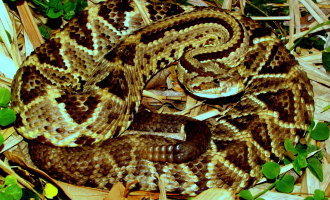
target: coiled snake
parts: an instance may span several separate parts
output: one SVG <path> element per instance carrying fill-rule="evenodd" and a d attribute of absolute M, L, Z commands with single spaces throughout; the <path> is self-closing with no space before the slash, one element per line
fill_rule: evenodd
<path fill-rule="evenodd" d="M 15 125 L 18 131 L 28 139 L 34 139 L 29 145 L 32 159 L 36 165 L 53 177 L 70 183 L 101 188 L 110 188 L 118 181 L 128 184 L 135 180 L 140 182 L 131 186 L 145 190 L 157 190 L 157 175 L 165 177 L 166 191 L 192 195 L 212 187 L 222 187 L 237 192 L 256 183 L 261 178 L 261 165 L 265 162 L 282 158 L 284 151 L 283 142 L 287 137 L 296 143 L 308 128 L 314 111 L 313 91 L 309 80 L 297 62 L 270 30 L 262 27 L 251 19 L 233 12 L 212 8 L 145 3 L 140 8 L 146 12 L 154 23 L 141 29 L 144 24 L 135 2 L 128 0 L 114 0 L 89 7 L 66 25 L 63 29 L 35 51 L 23 64 L 14 78 L 12 89 L 12 107 L 18 115 Z M 209 132 L 206 124 L 185 117 L 175 116 L 161 116 L 148 113 L 136 113 L 141 99 L 141 91 L 151 76 L 174 61 L 179 61 L 179 81 L 192 93 L 200 97 L 214 98 L 242 93 L 241 99 L 217 119 L 217 123 Z M 145 135 L 120 135 L 131 123 L 134 117 L 133 128 L 140 130 L 167 131 L 178 131 L 177 121 L 184 124 L 188 139 L 184 142 L 159 136 Z"/>

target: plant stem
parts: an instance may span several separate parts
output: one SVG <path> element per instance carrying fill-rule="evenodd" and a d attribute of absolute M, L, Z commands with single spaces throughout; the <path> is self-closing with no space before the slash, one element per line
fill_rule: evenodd
<path fill-rule="evenodd" d="M 273 188 L 276 184 L 278 182 L 282 179 L 285 174 L 286 173 L 283 174 L 277 179 L 276 180 L 274 183 L 265 190 L 261 192 L 253 197 L 253 200 L 257 198 Z"/>
<path fill-rule="evenodd" d="M 257 198 L 265 193 L 273 188 L 278 181 L 277 179 L 274 183 L 265 190 L 259 193 L 253 197 L 253 200 Z"/>

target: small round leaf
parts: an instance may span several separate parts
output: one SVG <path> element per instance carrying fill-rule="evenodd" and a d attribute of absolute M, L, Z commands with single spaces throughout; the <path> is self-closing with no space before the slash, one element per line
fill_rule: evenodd
<path fill-rule="evenodd" d="M 12 175 L 8 175 L 7 177 L 6 175 L 5 181 L 5 185 L 16 185 L 17 183 L 17 182 L 16 178 Z"/>
<path fill-rule="evenodd" d="M 247 190 L 243 190 L 239 193 L 239 197 L 249 200 L 252 200 L 253 198 L 253 197 L 250 191 Z"/>
<path fill-rule="evenodd" d="M 11 98 L 11 94 L 9 90 L 5 88 L 1 88 L 0 91 L 0 106 L 3 107 L 8 107 L 8 104 Z"/>
<path fill-rule="evenodd" d="M 8 108 L 3 108 L 5 109 L 0 110 L 0 125 L 2 126 L 6 126 L 12 123 L 16 120 L 16 116 L 14 111 L 12 109 Z"/>
<path fill-rule="evenodd" d="M 52 198 L 55 197 L 58 193 L 58 189 L 53 185 L 49 183 L 48 182 L 45 186 L 44 190 L 45 194 L 46 197 L 50 199 L 54 199 Z"/>
<path fill-rule="evenodd" d="M 14 199 L 21 199 L 22 195 L 22 188 L 21 188 L 17 185 L 9 185 L 9 186 L 5 188 L 5 193 L 8 195 L 10 195 L 14 197 Z"/>
<path fill-rule="evenodd" d="M 262 167 L 262 171 L 266 178 L 269 179 L 273 179 L 277 178 L 280 172 L 280 168 L 281 169 L 279 164 L 274 162 L 269 162 L 265 163 Z"/>
<path fill-rule="evenodd" d="M 295 148 L 293 144 L 289 138 L 286 138 L 284 142 L 284 144 L 286 151 L 290 151 L 294 154 L 292 155 L 296 155 L 298 152 Z"/>
<path fill-rule="evenodd" d="M 329 129 L 327 125 L 325 123 L 319 122 L 316 126 L 314 130 L 311 131 L 311 137 L 316 140 L 326 140 L 329 136 Z"/>
<path fill-rule="evenodd" d="M 281 192 L 288 193 L 292 191 L 294 187 L 294 177 L 290 175 L 287 175 L 283 177 L 280 181 L 276 183 L 276 189 Z"/>

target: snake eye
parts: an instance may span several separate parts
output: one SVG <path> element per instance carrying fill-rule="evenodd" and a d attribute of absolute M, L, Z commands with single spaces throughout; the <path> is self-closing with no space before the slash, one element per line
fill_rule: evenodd
<path fill-rule="evenodd" d="M 220 83 L 219 79 L 214 79 L 214 83 L 218 85 Z"/>

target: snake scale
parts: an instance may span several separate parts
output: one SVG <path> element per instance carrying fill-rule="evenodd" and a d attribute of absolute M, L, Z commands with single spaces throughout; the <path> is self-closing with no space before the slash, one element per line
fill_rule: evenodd
<path fill-rule="evenodd" d="M 288 137 L 295 145 L 308 128 L 314 112 L 313 90 L 309 80 L 295 59 L 269 29 L 263 27 L 251 19 L 234 12 L 207 7 L 182 6 L 167 4 L 156 4 L 145 2 L 139 5 L 130 0 L 115 0 L 91 6 L 68 23 L 63 29 L 35 51 L 22 65 L 15 76 L 12 88 L 12 106 L 17 115 L 15 127 L 23 136 L 34 141 L 29 142 L 30 154 L 35 164 L 54 178 L 78 185 L 82 185 L 105 189 L 120 181 L 127 185 L 134 181 L 139 180 L 133 187 L 148 191 L 157 190 L 158 177 L 164 177 L 167 191 L 191 195 L 195 195 L 208 188 L 217 187 L 229 189 L 236 192 L 253 185 L 262 177 L 261 164 L 270 161 L 279 161 L 284 155 L 283 141 Z M 183 116 L 157 115 L 147 112 L 137 113 L 143 88 L 151 76 L 174 61 L 178 61 L 179 80 L 189 92 L 201 97 L 212 98 L 241 94 L 240 100 L 216 119 L 217 123 L 209 130 L 207 124 Z M 181 132 L 178 123 L 182 123 L 187 134 L 185 142 L 165 137 L 150 135 L 121 135 L 130 126 L 137 130 L 166 131 Z M 153 23 L 145 27 L 139 9 L 143 9 Z"/>

